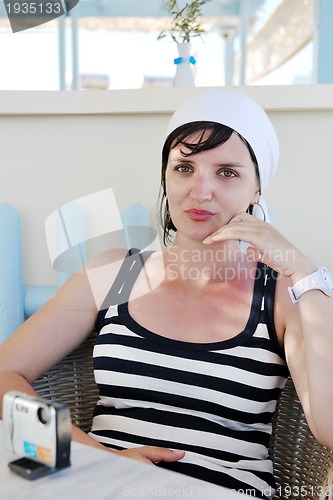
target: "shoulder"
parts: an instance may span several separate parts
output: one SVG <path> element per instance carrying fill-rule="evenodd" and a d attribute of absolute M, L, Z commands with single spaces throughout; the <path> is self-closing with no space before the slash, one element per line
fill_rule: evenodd
<path fill-rule="evenodd" d="M 89 286 L 90 290 L 93 295 L 97 310 L 101 307 L 104 299 L 116 278 L 127 254 L 129 249 L 121 248 L 104 251 L 88 261 L 84 267 L 84 272 L 88 279 Z"/>

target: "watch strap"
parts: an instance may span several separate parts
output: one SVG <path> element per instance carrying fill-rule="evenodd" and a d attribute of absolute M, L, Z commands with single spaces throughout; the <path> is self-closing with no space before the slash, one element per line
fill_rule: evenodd
<path fill-rule="evenodd" d="M 295 283 L 292 287 L 288 287 L 289 294 L 293 303 L 297 303 L 301 295 L 310 290 L 317 289 L 323 291 L 327 295 L 332 295 L 332 292 L 325 281 L 322 273 L 322 269 L 318 269 L 318 270 Z M 328 271 L 324 267 L 323 270 Z"/>

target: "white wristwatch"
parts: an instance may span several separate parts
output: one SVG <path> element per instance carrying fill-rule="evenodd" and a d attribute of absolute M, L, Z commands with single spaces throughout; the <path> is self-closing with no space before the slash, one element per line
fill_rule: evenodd
<path fill-rule="evenodd" d="M 328 269 L 323 267 L 318 269 L 318 270 L 302 279 L 295 284 L 291 287 L 288 287 L 288 289 L 292 302 L 297 303 L 301 295 L 310 290 L 318 289 L 328 296 L 333 296 L 333 276 L 328 270 Z"/>

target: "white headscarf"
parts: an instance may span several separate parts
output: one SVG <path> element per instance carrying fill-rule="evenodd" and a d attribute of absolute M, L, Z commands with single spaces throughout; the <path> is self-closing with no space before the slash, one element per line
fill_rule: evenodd
<path fill-rule="evenodd" d="M 203 121 L 209 121 L 219 123 L 230 127 L 246 139 L 253 149 L 258 163 L 260 180 L 261 193 L 264 192 L 275 172 L 279 158 L 279 144 L 275 130 L 266 113 L 258 103 L 241 92 L 228 89 L 211 89 L 192 96 L 178 108 L 170 119 L 167 129 L 167 135 L 180 126 L 190 122 Z M 259 203 L 265 212 L 266 220 L 269 220 L 269 213 L 265 202 L 260 195 Z M 263 220 L 263 215 L 259 207 L 255 205 L 253 215 Z"/>

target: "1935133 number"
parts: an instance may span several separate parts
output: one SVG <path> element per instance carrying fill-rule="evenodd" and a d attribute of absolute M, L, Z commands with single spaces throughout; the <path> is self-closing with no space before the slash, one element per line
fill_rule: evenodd
<path fill-rule="evenodd" d="M 62 14 L 63 10 L 61 2 L 16 2 L 12 3 L 5 3 L 8 15 L 53 15 Z"/>

